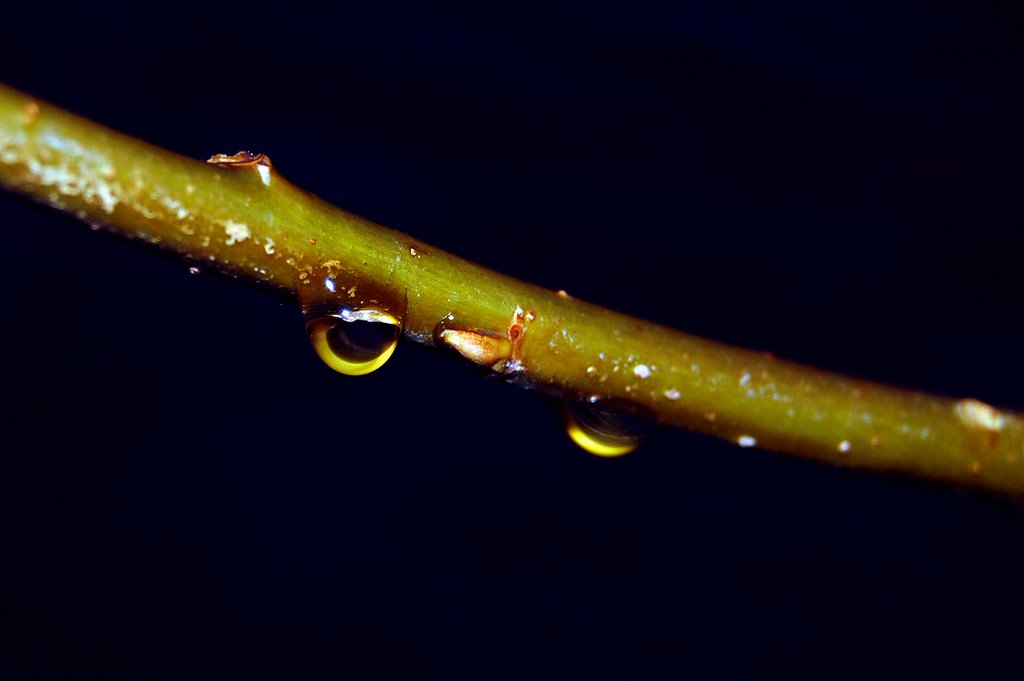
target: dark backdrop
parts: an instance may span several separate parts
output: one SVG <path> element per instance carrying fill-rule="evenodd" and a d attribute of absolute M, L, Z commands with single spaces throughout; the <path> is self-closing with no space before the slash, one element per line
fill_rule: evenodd
<path fill-rule="evenodd" d="M 343 378 L 322 366 L 308 346 L 297 311 L 259 292 L 128 245 L 11 197 L 0 197 L 4 380 L 4 561 L 11 570 L 2 594 L 8 652 L 42 677 L 61 669 L 107 677 L 268 671 L 280 678 L 384 678 L 619 675 L 632 679 L 803 671 L 818 676 L 892 671 L 895 660 L 918 676 L 962 663 L 974 674 L 1011 660 L 1018 675 L 1024 604 L 1024 514 L 1010 503 L 959 490 L 856 474 L 668 430 L 622 460 L 598 460 L 573 447 L 538 396 L 482 377 L 427 350 L 403 345 L 383 370 L 363 378 Z M 337 204 L 500 270 L 671 326 L 861 376 L 1024 409 L 1021 228 L 1024 223 L 1024 28 L 1018 17 L 987 3 L 785 2 L 462 7 L 458 5 L 250 3 L 230 9 L 45 3 L 4 8 L 2 80 L 99 121 L 196 158 L 243 149 L 266 152 L 290 179 Z"/>

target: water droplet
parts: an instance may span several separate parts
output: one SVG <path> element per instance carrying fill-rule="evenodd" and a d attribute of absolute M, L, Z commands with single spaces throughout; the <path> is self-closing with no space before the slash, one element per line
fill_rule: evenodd
<path fill-rule="evenodd" d="M 630 453 L 646 440 L 655 428 L 655 423 L 612 403 L 592 398 L 584 402 L 570 400 L 562 402 L 563 418 L 567 432 L 572 441 L 589 453 L 604 457 L 616 457 Z"/>
<path fill-rule="evenodd" d="M 757 444 L 757 438 L 747 435 L 742 435 L 737 439 L 737 443 L 740 447 L 747 448 L 755 447 Z"/>
<path fill-rule="evenodd" d="M 848 453 L 851 449 L 851 443 L 847 440 L 841 440 L 837 445 L 837 451 L 841 453 Z"/>
<path fill-rule="evenodd" d="M 197 275 L 201 274 L 201 270 L 200 268 L 195 266 L 192 266 L 188 268 L 189 273 L 193 275 Z"/>
<path fill-rule="evenodd" d="M 402 320 L 386 311 L 370 308 L 355 309 L 347 307 L 315 305 L 304 307 L 303 311 L 308 335 L 317 354 L 328 366 L 342 374 L 356 376 L 370 373 L 384 365 L 393 353 L 402 331 Z"/>

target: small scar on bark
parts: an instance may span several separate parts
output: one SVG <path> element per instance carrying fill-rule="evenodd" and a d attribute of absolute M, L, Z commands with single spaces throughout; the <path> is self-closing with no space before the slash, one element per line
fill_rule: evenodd
<path fill-rule="evenodd" d="M 511 346 L 508 360 L 499 363 L 493 367 L 497 371 L 508 374 L 527 371 L 522 359 L 522 343 L 526 330 L 525 323 L 535 318 L 536 314 L 531 310 L 528 315 L 522 308 L 517 306 L 513 314 L 512 320 L 507 331 L 508 340 Z"/>
<path fill-rule="evenodd" d="M 250 167 L 256 171 L 264 185 L 270 186 L 273 167 L 270 158 L 266 154 L 247 151 L 240 151 L 232 155 L 219 153 L 210 157 L 206 162 L 216 165 L 235 167 Z"/>
<path fill-rule="evenodd" d="M 29 100 L 24 106 L 21 118 L 22 123 L 26 125 L 32 125 L 37 119 L 41 110 L 37 102 Z"/>
<path fill-rule="evenodd" d="M 525 328 L 524 324 L 526 315 L 521 307 L 517 307 L 513 315 L 512 321 L 508 329 L 508 338 L 511 343 L 511 360 L 517 363 L 521 358 L 521 345 L 523 336 L 525 333 Z"/>

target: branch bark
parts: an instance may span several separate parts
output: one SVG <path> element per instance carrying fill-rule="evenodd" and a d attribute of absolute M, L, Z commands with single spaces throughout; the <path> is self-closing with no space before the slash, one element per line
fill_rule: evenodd
<path fill-rule="evenodd" d="M 1010 494 L 1024 494 L 1024 417 L 971 399 L 954 400 L 832 374 L 688 335 L 499 274 L 331 205 L 289 183 L 263 154 L 216 155 L 207 162 L 192 160 L 110 130 L 0 84 L 0 185 L 100 228 L 155 245 L 197 265 L 265 286 L 310 308 L 328 306 L 372 310 L 401 321 L 404 338 L 447 350 L 512 382 L 574 400 L 598 400 L 644 414 L 664 424 L 695 430 L 738 443 L 853 467 L 959 483 Z"/>

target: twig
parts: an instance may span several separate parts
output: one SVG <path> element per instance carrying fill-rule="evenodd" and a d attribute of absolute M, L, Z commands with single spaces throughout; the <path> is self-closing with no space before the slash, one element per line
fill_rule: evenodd
<path fill-rule="evenodd" d="M 94 226 L 162 247 L 198 265 L 258 283 L 292 296 L 313 313 L 328 309 L 400 323 L 406 339 L 446 349 L 513 382 L 568 398 L 636 411 L 662 423 L 692 429 L 736 442 L 848 466 L 956 482 L 1013 494 L 1024 494 L 1024 418 L 973 399 L 953 400 L 844 377 L 674 331 L 502 275 L 344 211 L 290 184 L 263 154 L 216 155 L 206 163 L 192 160 L 112 131 L 0 85 L 0 185 L 72 215 Z"/>

